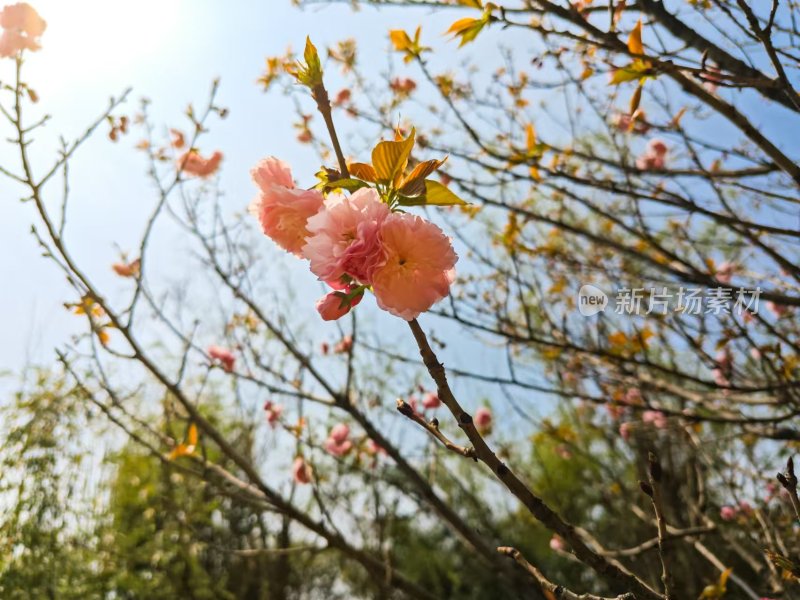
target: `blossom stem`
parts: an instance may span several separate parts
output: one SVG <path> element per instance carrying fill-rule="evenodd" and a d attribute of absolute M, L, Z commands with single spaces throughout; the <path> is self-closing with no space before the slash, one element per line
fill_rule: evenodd
<path fill-rule="evenodd" d="M 342 178 L 349 178 L 349 172 L 345 158 L 333 123 L 331 106 L 328 94 L 324 84 L 320 83 L 312 88 L 312 96 L 316 102 L 318 109 L 324 120 L 339 164 L 340 172 Z"/>

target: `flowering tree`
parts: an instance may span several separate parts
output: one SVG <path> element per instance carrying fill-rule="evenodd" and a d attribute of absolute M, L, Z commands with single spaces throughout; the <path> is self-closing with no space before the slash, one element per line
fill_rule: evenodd
<path fill-rule="evenodd" d="M 517 2 L 378 0 L 364 4 L 433 8 L 455 14 L 449 32 L 464 50 L 434 50 L 424 31 L 388 30 L 392 53 L 409 73 L 381 77 L 361 71 L 354 39 L 329 47 L 326 62 L 309 39 L 302 56 L 270 57 L 261 83 L 298 95 L 298 139 L 319 151 L 322 169 L 296 177 L 279 158 L 266 158 L 251 170 L 258 196 L 242 218 L 223 209 L 213 181 L 224 155 L 198 149 L 211 119 L 227 114 L 212 94 L 204 109 L 187 111 L 191 131 L 159 135 L 144 106 L 133 119 L 119 114 L 121 97 L 43 173 L 34 173 L 26 149 L 38 126 L 23 119 L 26 104 L 37 99 L 22 74 L 25 53 L 37 49 L 46 25 L 26 3 L 3 9 L 1 52 L 17 62 L 17 79 L 4 112 L 19 150 L 19 165 L 1 170 L 23 188 L 41 220 L 33 235 L 75 288 L 67 307 L 87 320 L 86 336 L 58 355 L 67 376 L 83 398 L 168 469 L 203 481 L 213 493 L 243 501 L 263 518 L 253 552 L 329 549 L 368 573 L 339 578 L 355 596 L 591 598 L 794 597 L 800 572 L 795 527 L 800 508 L 791 456 L 800 391 L 797 193 L 800 169 L 787 124 L 797 125 L 797 9 L 792 3 L 735 1 Z M 102 123 L 110 123 L 112 140 L 139 125 L 157 197 L 138 248 L 112 267 L 128 285 L 124 295 L 104 292 L 74 258 L 66 241 L 68 186 L 56 211 L 45 198 L 77 149 Z M 179 226 L 223 297 L 201 297 L 196 306 L 158 280 L 151 267 L 153 227 L 167 217 Z M 285 251 L 302 261 L 328 291 L 316 304 L 319 319 L 341 323 L 333 349 L 302 327 L 311 300 L 286 301 L 285 276 L 257 257 Z M 502 358 L 479 365 L 442 365 L 447 343 L 430 334 L 427 322 L 472 337 Z M 427 527 L 441 532 L 441 549 L 429 549 L 427 570 L 409 550 Z M 224 341 L 198 325 L 213 301 L 224 314 Z M 435 59 L 480 48 L 477 60 L 454 75 Z M 209 400 L 214 390 L 224 406 L 249 416 L 226 428 Z M 388 323 L 401 323 L 419 355 L 381 335 Z M 530 53 L 498 49 L 499 31 L 518 37 Z M 340 115 L 356 119 L 352 135 L 339 139 Z M 539 399 L 557 400 L 543 416 L 533 416 Z M 331 71 L 338 67 L 339 92 L 330 94 Z M 248 234 L 257 227 L 280 248 Z M 269 444 L 288 458 L 280 468 Z M 489 389 L 484 407 L 476 394 Z"/>

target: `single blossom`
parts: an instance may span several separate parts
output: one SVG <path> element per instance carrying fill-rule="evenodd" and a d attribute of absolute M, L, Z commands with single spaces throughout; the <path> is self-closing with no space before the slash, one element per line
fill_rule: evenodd
<path fill-rule="evenodd" d="M 619 433 L 624 441 L 628 441 L 630 438 L 634 428 L 634 424 L 630 422 L 625 422 L 620 424 L 619 429 Z"/>
<path fill-rule="evenodd" d="M 789 307 L 784 305 L 778 304 L 772 301 L 766 301 L 766 308 L 776 316 L 776 317 L 781 318 L 789 312 Z"/>
<path fill-rule="evenodd" d="M 311 466 L 307 464 L 303 457 L 298 456 L 293 462 L 292 471 L 293 478 L 296 483 L 303 484 L 307 484 L 311 482 L 313 474 L 313 471 Z"/>
<path fill-rule="evenodd" d="M 116 274 L 122 277 L 134 278 L 139 276 L 140 272 L 141 261 L 138 258 L 129 262 L 120 262 L 112 264 L 112 268 Z"/>
<path fill-rule="evenodd" d="M 302 258 L 302 249 L 309 234 L 307 227 L 307 221 L 323 207 L 323 196 L 318 190 L 306 190 L 295 188 L 289 167 L 283 162 L 273 157 L 261 161 L 251 172 L 252 177 L 260 190 L 260 195 L 249 205 L 249 210 L 260 222 L 263 232 L 285 250 Z"/>
<path fill-rule="evenodd" d="M 195 150 L 193 149 L 186 152 L 178 158 L 178 167 L 181 172 L 191 175 L 203 178 L 209 177 L 217 171 L 220 165 L 223 155 L 220 151 L 216 151 L 208 158 L 202 156 Z"/>
<path fill-rule="evenodd" d="M 235 356 L 229 349 L 216 345 L 212 345 L 207 348 L 207 352 L 213 361 L 219 362 L 225 371 L 232 372 L 235 364 Z"/>
<path fill-rule="evenodd" d="M 23 50 L 37 51 L 41 48 L 38 38 L 43 34 L 46 28 L 46 21 L 42 19 L 35 9 L 26 2 L 5 6 L 0 13 L 0 26 L 3 30 L 0 36 L 0 57 L 11 57 Z"/>
<path fill-rule="evenodd" d="M 353 297 L 348 300 L 348 296 L 351 292 L 353 288 L 348 288 L 345 292 L 337 291 L 330 292 L 321 298 L 316 303 L 316 307 L 323 320 L 327 321 L 336 320 L 345 315 L 363 299 L 363 290 Z"/>
<path fill-rule="evenodd" d="M 658 429 L 665 429 L 668 424 L 668 418 L 663 412 L 654 410 L 647 410 L 642 413 L 642 422 L 651 424 Z"/>
<path fill-rule="evenodd" d="M 473 421 L 476 427 L 481 433 L 487 433 L 490 431 L 492 423 L 492 412 L 487 408 L 481 407 L 476 410 Z"/>
<path fill-rule="evenodd" d="M 353 339 L 351 335 L 345 335 L 334 347 L 333 351 L 337 354 L 341 354 L 349 352 L 353 345 Z"/>
<path fill-rule="evenodd" d="M 737 509 L 735 507 L 725 505 L 720 510 L 720 518 L 724 521 L 731 521 L 735 519 L 738 513 Z"/>
<path fill-rule="evenodd" d="M 561 537 L 557 535 L 553 535 L 549 542 L 549 546 L 553 551 L 560 552 L 565 550 L 565 545 L 564 541 Z"/>
<path fill-rule="evenodd" d="M 617 113 L 612 117 L 611 124 L 620 131 L 626 133 L 631 131 L 638 134 L 645 134 L 650 130 L 650 126 L 647 122 L 645 113 L 641 111 L 635 120 L 631 115 L 624 113 Z"/>
<path fill-rule="evenodd" d="M 425 409 L 435 409 L 441 406 L 441 401 L 438 395 L 434 392 L 427 392 L 423 397 L 422 404 Z"/>
<path fill-rule="evenodd" d="M 271 401 L 267 401 L 264 405 L 264 409 L 267 422 L 272 428 L 275 428 L 283 412 L 284 408 L 282 405 L 274 403 Z"/>
<path fill-rule="evenodd" d="M 646 148 L 645 152 L 636 159 L 636 166 L 641 170 L 659 170 L 664 168 L 666 164 L 666 159 L 668 152 L 668 147 L 664 141 L 656 138 L 649 141 Z"/>
<path fill-rule="evenodd" d="M 385 219 L 380 231 L 382 245 L 386 256 L 384 264 L 373 273 L 372 280 L 373 289 L 379 307 L 408 321 L 412 320 L 448 295 L 450 286 L 455 277 L 455 264 L 458 258 L 448 238 L 439 227 L 419 217 L 406 213 L 394 213 Z"/>
<path fill-rule="evenodd" d="M 350 431 L 348 426 L 343 423 L 339 423 L 332 428 L 325 443 L 325 449 L 331 454 L 335 456 L 344 456 L 354 447 L 349 438 Z"/>
<path fill-rule="evenodd" d="M 336 287 L 341 278 L 346 275 L 364 284 L 371 284 L 374 271 L 383 265 L 385 259 L 381 242 L 381 226 L 390 214 L 388 206 L 381 201 L 377 192 L 370 188 L 364 188 L 349 196 L 335 195 L 326 199 L 324 208 L 308 220 L 307 227 L 310 235 L 302 250 L 304 256 L 309 259 L 311 271 L 321 279 Z"/>

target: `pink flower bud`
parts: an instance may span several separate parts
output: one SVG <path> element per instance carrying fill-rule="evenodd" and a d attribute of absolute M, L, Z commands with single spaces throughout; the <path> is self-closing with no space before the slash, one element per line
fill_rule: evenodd
<path fill-rule="evenodd" d="M 323 320 L 328 321 L 336 320 L 347 314 L 350 310 L 360 302 L 363 297 L 363 291 L 349 300 L 346 292 L 332 291 L 321 298 L 316 302 L 316 307 Z"/>
<path fill-rule="evenodd" d="M 423 397 L 422 404 L 425 409 L 435 409 L 437 408 L 442 404 L 437 394 L 433 392 L 429 392 Z"/>
<path fill-rule="evenodd" d="M 295 460 L 292 467 L 292 474 L 295 482 L 301 484 L 307 484 L 311 482 L 313 474 L 311 466 L 306 463 L 303 457 L 298 456 Z"/>
<path fill-rule="evenodd" d="M 561 552 L 565 550 L 565 543 L 561 537 L 557 535 L 553 535 L 553 536 L 550 540 L 549 545 L 552 550 L 557 552 Z"/>
<path fill-rule="evenodd" d="M 484 407 L 481 407 L 476 410 L 474 417 L 474 423 L 477 429 L 482 433 L 487 433 L 491 430 L 492 420 L 492 415 L 490 410 Z"/>
<path fill-rule="evenodd" d="M 228 372 L 233 371 L 235 363 L 235 356 L 229 349 L 216 345 L 212 345 L 207 348 L 207 352 L 211 359 L 220 363 L 223 369 Z"/>
<path fill-rule="evenodd" d="M 720 510 L 720 518 L 724 521 L 731 521 L 735 519 L 738 513 L 735 507 L 729 506 L 723 506 Z"/>

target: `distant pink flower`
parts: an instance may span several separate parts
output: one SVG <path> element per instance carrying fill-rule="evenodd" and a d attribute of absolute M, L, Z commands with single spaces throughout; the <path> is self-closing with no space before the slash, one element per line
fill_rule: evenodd
<path fill-rule="evenodd" d="M 434 392 L 427 392 L 423 397 L 422 404 L 425 409 L 436 409 L 441 405 L 441 401 L 438 395 Z"/>
<path fill-rule="evenodd" d="M 630 438 L 634 427 L 633 423 L 629 422 L 625 422 L 620 424 L 619 429 L 619 433 L 623 440 L 628 441 Z"/>
<path fill-rule="evenodd" d="M 664 429 L 668 426 L 668 421 L 667 417 L 663 412 L 659 411 L 651 410 L 647 410 L 642 413 L 642 422 L 651 424 L 658 429 Z"/>
<path fill-rule="evenodd" d="M 208 158 L 203 157 L 195 150 L 189 150 L 178 159 L 178 167 L 181 172 L 203 178 L 209 177 L 217 171 L 220 165 L 223 155 L 220 151 L 216 151 Z"/>
<path fill-rule="evenodd" d="M 727 347 L 718 352 L 715 358 L 716 367 L 712 371 L 712 376 L 716 385 L 722 387 L 726 387 L 730 386 L 730 379 L 732 372 L 732 357 Z"/>
<path fill-rule="evenodd" d="M 720 518 L 724 521 L 731 521 L 735 519 L 738 513 L 737 508 L 730 506 L 723 506 L 720 510 Z"/>
<path fill-rule="evenodd" d="M 352 449 L 353 445 L 349 438 L 350 431 L 348 426 L 343 423 L 339 423 L 332 428 L 325 443 L 325 449 L 331 454 L 335 456 L 344 456 Z"/>
<path fill-rule="evenodd" d="M 329 437 L 338 443 L 345 441 L 349 436 L 350 430 L 348 425 L 344 423 L 339 423 L 332 428 L 329 434 Z"/>
<path fill-rule="evenodd" d="M 771 312 L 777 317 L 780 318 L 789 312 L 789 307 L 784 305 L 778 304 L 772 301 L 766 301 L 766 308 Z"/>
<path fill-rule="evenodd" d="M 281 416 L 284 409 L 282 405 L 267 401 L 264 405 L 264 409 L 267 421 L 270 426 L 274 429 Z"/>
<path fill-rule="evenodd" d="M 406 402 L 411 408 L 414 413 L 418 413 L 419 401 L 419 400 L 416 396 L 412 394 L 407 398 Z"/>
<path fill-rule="evenodd" d="M 293 463 L 292 470 L 292 474 L 295 482 L 301 484 L 307 484 L 311 482 L 313 474 L 312 467 L 306 463 L 303 457 L 298 456 Z"/>
<path fill-rule="evenodd" d="M 636 159 L 636 166 L 641 170 L 659 170 L 665 167 L 668 148 L 665 142 L 656 138 L 648 142 L 645 152 Z"/>
<path fill-rule="evenodd" d="M 750 353 L 751 357 L 755 360 L 761 360 L 762 356 L 761 350 L 757 347 L 754 347 L 750 349 Z"/>
<path fill-rule="evenodd" d="M 650 130 L 650 126 L 646 121 L 646 115 L 642 111 L 636 120 L 634 120 L 631 115 L 624 113 L 617 113 L 612 117 L 611 124 L 620 131 L 625 133 L 630 132 L 641 134 L 645 134 Z"/>
<path fill-rule="evenodd" d="M 716 269 L 715 278 L 721 283 L 726 284 L 730 284 L 732 277 L 736 267 L 733 263 L 726 261 L 719 265 Z"/>
<path fill-rule="evenodd" d="M 560 552 L 565 550 L 565 544 L 562 538 L 557 535 L 553 535 L 549 542 L 549 546 L 553 551 Z"/>
<path fill-rule="evenodd" d="M 336 320 L 345 315 L 363 299 L 363 291 L 354 297 L 348 300 L 347 296 L 350 292 L 349 288 L 345 292 L 337 291 L 330 292 L 317 301 L 316 307 L 323 320 L 327 321 Z"/>
<path fill-rule="evenodd" d="M 738 508 L 740 512 L 746 515 L 750 515 L 753 511 L 753 509 L 749 502 L 743 500 L 738 503 Z"/>
<path fill-rule="evenodd" d="M 448 238 L 439 227 L 419 217 L 406 213 L 394 213 L 386 218 L 381 229 L 382 244 L 386 255 L 385 263 L 372 275 L 372 285 L 379 307 L 406 320 L 411 320 L 448 295 L 450 285 L 455 277 L 455 264 L 458 259 Z"/>
<path fill-rule="evenodd" d="M 396 93 L 404 95 L 408 95 L 416 89 L 417 85 L 414 80 L 406 77 L 396 77 L 390 81 L 390 88 Z"/>
<path fill-rule="evenodd" d="M 263 232 L 285 250 L 302 258 L 302 249 L 309 234 L 307 227 L 307 221 L 323 207 L 323 196 L 318 190 L 306 190 L 295 188 L 289 167 L 277 158 L 271 157 L 261 161 L 251 172 L 251 176 L 260 189 L 260 196 L 250 204 L 249 210 L 260 222 Z"/>
<path fill-rule="evenodd" d="M 19 51 L 26 50 L 36 51 L 41 48 L 38 38 L 43 34 L 46 28 L 46 21 L 42 19 L 33 7 L 24 2 L 6 6 L 0 12 L 0 26 L 4 30 L 0 36 L 0 57 L 8 57 L 16 55 Z"/>
<path fill-rule="evenodd" d="M 367 441 L 366 445 L 366 449 L 367 453 L 373 455 L 382 454 L 386 454 L 386 450 L 382 447 L 374 440 L 370 438 Z"/>
<path fill-rule="evenodd" d="M 351 335 L 345 335 L 334 347 L 334 353 L 341 354 L 349 352 L 353 345 L 353 339 Z"/>
<path fill-rule="evenodd" d="M 474 423 L 477 429 L 482 433 L 489 432 L 492 424 L 492 414 L 490 410 L 484 407 L 481 407 L 476 410 L 474 417 Z"/>
<path fill-rule="evenodd" d="M 304 256 L 309 259 L 311 271 L 321 279 L 333 285 L 345 275 L 365 284 L 371 284 L 374 270 L 382 265 L 385 259 L 381 244 L 380 231 L 382 223 L 390 214 L 388 206 L 382 202 L 374 189 L 363 188 L 350 196 L 334 196 L 327 199 L 324 208 L 308 220 L 307 228 L 310 234 L 302 250 Z"/>
<path fill-rule="evenodd" d="M 208 355 L 215 361 L 220 363 L 225 371 L 232 372 L 236 361 L 234 354 L 229 349 L 216 345 L 212 345 L 207 348 Z"/>

